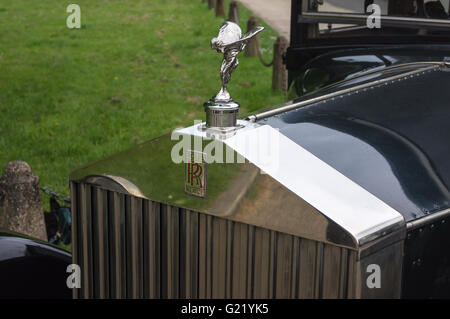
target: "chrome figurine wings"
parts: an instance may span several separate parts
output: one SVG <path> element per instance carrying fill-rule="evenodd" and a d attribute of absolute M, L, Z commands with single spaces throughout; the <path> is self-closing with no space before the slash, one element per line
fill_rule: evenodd
<path fill-rule="evenodd" d="M 220 72 L 222 83 L 222 87 L 214 99 L 214 101 L 221 102 L 227 102 L 232 101 L 231 97 L 227 89 L 227 85 L 231 79 L 231 75 L 238 65 L 237 55 L 244 49 L 248 41 L 264 29 L 264 27 L 259 26 L 251 30 L 243 36 L 241 28 L 235 23 L 227 21 L 228 22 L 223 23 L 219 31 L 218 36 L 211 40 L 211 45 L 212 49 L 224 54 L 224 57 L 221 65 Z"/>

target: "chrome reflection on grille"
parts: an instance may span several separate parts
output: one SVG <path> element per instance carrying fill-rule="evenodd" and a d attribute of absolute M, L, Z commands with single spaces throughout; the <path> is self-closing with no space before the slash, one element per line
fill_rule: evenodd
<path fill-rule="evenodd" d="M 82 287 L 73 293 L 75 298 L 344 298 L 353 297 L 355 293 L 355 276 L 356 252 L 351 250 L 257 227 L 179 208 L 95 187 L 89 184 L 71 182 L 73 230 L 73 260 L 82 268 Z"/>

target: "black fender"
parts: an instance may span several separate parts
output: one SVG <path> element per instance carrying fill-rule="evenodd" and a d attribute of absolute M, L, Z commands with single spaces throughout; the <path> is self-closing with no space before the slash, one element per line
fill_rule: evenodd
<path fill-rule="evenodd" d="M 67 279 L 70 274 L 66 272 L 67 268 L 72 262 L 72 257 L 70 253 L 47 243 L 10 232 L 5 232 L 0 230 L 0 298 L 53 298 L 64 299 L 72 297 L 72 289 L 68 288 L 66 283 Z"/>

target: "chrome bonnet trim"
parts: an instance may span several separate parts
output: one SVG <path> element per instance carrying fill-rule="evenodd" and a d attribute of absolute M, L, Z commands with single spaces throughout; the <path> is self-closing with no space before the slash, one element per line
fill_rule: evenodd
<path fill-rule="evenodd" d="M 406 225 L 408 231 L 416 229 L 424 226 L 431 223 L 436 222 L 450 215 L 450 209 L 446 209 L 432 214 L 432 215 L 427 216 L 413 221 L 408 222 Z"/>
<path fill-rule="evenodd" d="M 402 67 L 415 64 L 420 65 L 427 65 L 425 67 L 412 71 L 389 77 L 380 80 L 370 81 L 370 82 L 348 88 L 313 98 L 294 103 L 292 102 L 278 108 L 248 116 L 246 120 L 253 122 L 299 108 L 325 100 L 356 91 L 392 81 L 398 79 L 441 67 L 447 67 L 450 65 L 445 62 L 416 62 L 404 64 L 389 67 L 390 69 Z M 380 73 L 380 70 L 376 71 Z M 388 68 L 382 69 L 387 70 Z"/>
<path fill-rule="evenodd" d="M 239 136 L 232 137 L 224 141 L 229 146 L 295 194 L 311 205 L 328 218 L 340 226 L 353 236 L 358 245 L 363 245 L 369 242 L 403 227 L 405 223 L 403 216 L 398 212 L 357 184 L 270 126 L 264 125 L 254 129 L 242 132 Z M 276 162 L 266 164 L 258 156 L 257 148 L 262 136 L 278 144 L 278 151 L 270 158 Z M 243 144 L 242 140 L 247 140 Z"/>

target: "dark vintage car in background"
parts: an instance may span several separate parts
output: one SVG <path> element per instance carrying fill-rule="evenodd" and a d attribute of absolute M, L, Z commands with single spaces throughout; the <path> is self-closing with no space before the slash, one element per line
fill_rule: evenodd
<path fill-rule="evenodd" d="M 73 291 L 75 298 L 423 298 L 450 297 L 450 36 L 449 1 L 345 1 L 292 0 L 290 47 L 284 55 L 289 77 L 289 103 L 242 117 L 233 127 L 210 127 L 199 124 L 151 140 L 97 162 L 87 164 L 70 174 L 72 208 L 73 262 L 81 266 L 81 288 Z M 188 189 L 191 164 L 173 162 L 173 153 L 182 137 L 194 142 L 198 137 L 203 151 L 213 137 L 225 153 L 246 159 L 243 163 L 202 162 L 203 175 L 196 193 Z M 381 28 L 368 28 L 366 7 L 377 3 L 381 9 Z M 277 147 L 268 163 L 253 153 L 257 147 L 273 144 Z M 238 139 L 249 141 L 244 146 Z"/>
<path fill-rule="evenodd" d="M 7 298 L 71 298 L 72 290 L 68 288 L 66 282 L 69 274 L 66 272 L 67 268 L 72 262 L 72 258 L 71 254 L 55 246 L 51 245 L 46 242 L 35 239 L 19 234 L 0 230 L 0 299 Z"/>

